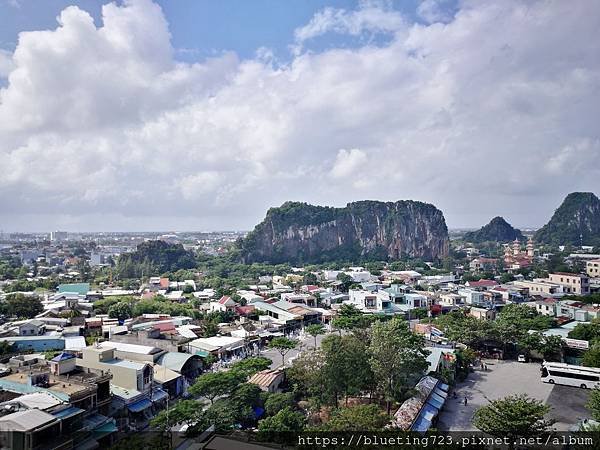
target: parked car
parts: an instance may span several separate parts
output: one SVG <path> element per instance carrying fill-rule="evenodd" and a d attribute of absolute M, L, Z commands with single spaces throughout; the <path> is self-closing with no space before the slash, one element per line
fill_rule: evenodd
<path fill-rule="evenodd" d="M 527 359 L 525 355 L 521 354 L 519 355 L 518 356 L 517 361 L 522 363 L 526 363 L 527 361 Z"/>

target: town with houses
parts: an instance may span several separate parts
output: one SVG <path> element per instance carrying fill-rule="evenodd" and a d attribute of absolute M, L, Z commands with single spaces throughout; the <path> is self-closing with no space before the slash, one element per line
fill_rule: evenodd
<path fill-rule="evenodd" d="M 483 396 L 520 394 L 518 380 L 536 385 L 523 392 L 538 392 L 541 403 L 559 405 L 565 392 L 553 394 L 546 389 L 575 389 L 578 393 L 569 412 L 563 410 L 552 420 L 558 431 L 572 430 L 594 422 L 587 408 L 588 394 L 600 377 L 599 367 L 578 388 L 543 383 L 540 377 L 548 360 L 565 367 L 589 367 L 587 353 L 600 354 L 593 340 L 600 327 L 600 255 L 597 247 L 568 245 L 554 248 L 536 243 L 532 233 L 520 240 L 478 244 L 453 237 L 449 256 L 438 261 L 408 260 L 346 265 L 339 263 L 315 265 L 246 265 L 256 270 L 239 277 L 209 263 L 220 258 L 246 233 L 75 234 L 57 231 L 47 234 L 3 234 L 0 246 L 1 275 L 0 374 L 0 427 L 3 447 L 16 449 L 63 448 L 90 449 L 126 445 L 132 434 L 144 431 L 170 432 L 160 443 L 171 449 L 213 434 L 204 448 L 225 448 L 213 431 L 303 429 L 311 424 L 321 430 L 335 430 L 304 398 L 315 395 L 311 386 L 295 386 L 304 366 L 322 350 L 326 362 L 332 345 L 346 346 L 343 340 L 372 328 L 371 346 L 360 350 L 376 354 L 374 324 L 405 323 L 425 363 L 410 370 L 407 389 L 379 394 L 389 410 L 365 409 L 372 421 L 358 426 L 424 432 L 430 429 L 462 431 L 477 427 L 475 408 L 485 406 Z M 356 408 L 373 408 L 372 397 L 379 389 L 360 385 L 350 388 L 339 379 L 343 366 L 334 381 L 335 400 L 319 398 L 321 407 L 337 407 L 339 395 Z M 128 256 L 147 246 L 156 251 L 175 251 L 198 259 L 158 271 L 150 251 L 138 274 L 126 267 Z M 236 398 L 244 385 L 249 414 L 209 415 L 218 404 Z M 385 371 L 376 365 L 365 368 L 377 386 Z M 506 320 L 526 324 L 506 337 Z M 192 414 L 184 409 L 191 401 L 198 405 Z M 230 377 L 243 374 L 233 386 Z M 475 327 L 483 334 L 470 336 Z M 501 331 L 493 334 L 495 323 Z"/>

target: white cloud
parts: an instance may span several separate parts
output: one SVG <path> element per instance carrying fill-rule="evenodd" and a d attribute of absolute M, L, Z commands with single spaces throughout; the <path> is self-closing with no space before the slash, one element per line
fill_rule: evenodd
<path fill-rule="evenodd" d="M 362 1 L 357 10 L 351 11 L 329 7 L 323 9 L 315 14 L 309 23 L 295 30 L 294 34 L 298 52 L 302 47 L 304 42 L 328 33 L 348 34 L 356 37 L 366 32 L 375 33 L 393 33 L 405 27 L 406 23 L 402 15 L 391 8 L 387 1 L 371 1 Z"/>
<path fill-rule="evenodd" d="M 452 0 L 422 0 L 417 9 L 417 14 L 424 20 L 429 23 L 442 22 L 449 22 L 452 18 L 452 12 L 450 11 Z"/>
<path fill-rule="evenodd" d="M 22 33 L 9 65 L 8 85 L 0 90 L 0 220 L 5 228 L 49 228 L 65 224 L 72 228 L 164 227 L 181 229 L 251 227 L 269 207 L 290 199 L 337 205 L 364 198 L 391 200 L 410 198 L 433 202 L 444 211 L 450 225 L 479 225 L 497 213 L 507 216 L 515 225 L 540 224 L 550 215 L 565 193 L 575 189 L 600 191 L 598 168 L 600 67 L 599 4 L 584 2 L 466 2 L 448 23 L 402 25 L 396 16 L 382 30 L 400 29 L 387 44 L 299 53 L 286 65 L 273 64 L 268 50 L 259 50 L 256 59 L 241 61 L 231 52 L 193 65 L 175 61 L 168 26 L 159 7 L 146 0 L 104 6 L 101 27 L 97 27 L 87 13 L 73 6 L 62 12 L 57 30 Z M 374 21 L 356 16 L 372 9 L 372 17 L 391 13 L 383 6 L 363 5 L 359 10 L 327 12 L 334 22 L 312 28 L 354 34 L 370 28 Z M 306 30 L 301 40 L 319 35 Z"/>
<path fill-rule="evenodd" d="M 551 155 L 549 159 L 544 163 L 544 167 L 549 174 L 555 176 L 576 176 L 583 172 L 588 172 L 590 176 L 600 176 L 600 140 L 582 139 L 578 141 L 565 146 L 557 152 Z"/>
<path fill-rule="evenodd" d="M 358 149 L 350 149 L 352 150 L 339 149 L 336 159 L 331 171 L 332 176 L 335 178 L 359 177 L 361 174 L 361 168 L 364 169 L 368 159 L 366 153 Z"/>
<path fill-rule="evenodd" d="M 0 78 L 4 78 L 8 76 L 8 74 L 13 70 L 12 54 L 6 50 L 0 49 Z"/>

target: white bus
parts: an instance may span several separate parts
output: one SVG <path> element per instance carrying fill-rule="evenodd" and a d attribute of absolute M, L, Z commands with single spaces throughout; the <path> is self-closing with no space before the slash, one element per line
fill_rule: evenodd
<path fill-rule="evenodd" d="M 546 383 L 566 385 L 583 388 L 583 389 L 590 388 L 600 387 L 600 368 L 596 368 L 579 366 L 562 363 L 548 362 L 543 362 L 541 369 L 541 380 Z"/>

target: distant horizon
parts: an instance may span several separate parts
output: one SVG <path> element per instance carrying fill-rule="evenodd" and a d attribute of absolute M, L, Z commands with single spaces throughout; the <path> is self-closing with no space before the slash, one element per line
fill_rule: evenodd
<path fill-rule="evenodd" d="M 221 230 L 217 229 L 211 230 L 150 230 L 146 231 L 142 230 L 115 230 L 111 231 L 105 230 L 93 231 L 77 231 L 65 229 L 58 229 L 60 230 L 36 231 L 0 230 L 0 233 L 17 234 L 49 234 L 53 232 L 63 232 L 77 234 L 98 234 L 102 233 L 145 234 L 179 234 L 216 233 L 247 233 L 252 231 L 252 229 L 228 230 L 227 229 Z M 477 230 L 482 227 L 448 227 L 448 232 L 465 231 L 470 231 Z M 512 226 L 522 231 L 535 231 L 542 227 L 530 227 Z"/>

